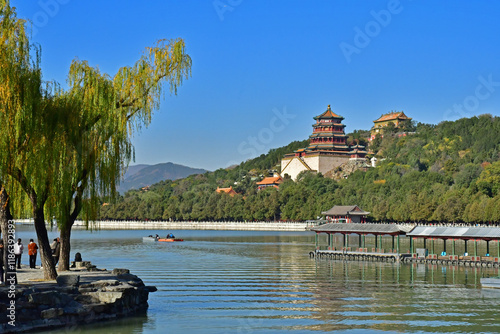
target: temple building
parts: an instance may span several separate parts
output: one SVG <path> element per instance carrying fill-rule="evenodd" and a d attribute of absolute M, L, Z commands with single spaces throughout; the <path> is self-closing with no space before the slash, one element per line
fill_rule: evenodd
<path fill-rule="evenodd" d="M 232 187 L 231 185 L 229 188 L 219 188 L 219 186 L 216 190 L 217 193 L 225 193 L 231 196 L 232 197 L 236 195 L 237 193 Z"/>
<path fill-rule="evenodd" d="M 352 149 L 347 143 L 347 137 L 344 131 L 345 125 L 342 124 L 343 117 L 334 113 L 329 104 L 327 110 L 318 116 L 314 117 L 313 132 L 309 137 L 309 146 L 286 155 L 281 161 L 281 176 L 287 174 L 295 181 L 300 172 L 307 171 L 319 172 L 324 174 L 341 165 L 351 159 L 365 159 L 366 152 L 362 145 L 355 145 Z"/>
<path fill-rule="evenodd" d="M 351 147 L 350 156 L 350 160 L 355 160 L 366 161 L 366 157 L 367 151 L 365 150 L 365 146 L 357 144 L 352 146 Z"/>
<path fill-rule="evenodd" d="M 329 210 L 321 213 L 325 215 L 328 222 L 335 222 L 356 223 L 365 223 L 366 217 L 370 212 L 367 212 L 361 209 L 356 205 L 350 206 L 334 206 Z"/>
<path fill-rule="evenodd" d="M 256 183 L 258 187 L 258 190 L 260 190 L 267 187 L 273 187 L 278 189 L 279 188 L 279 184 L 283 182 L 283 181 L 282 177 L 278 175 L 274 175 L 273 177 L 266 177 L 261 181 Z"/>
<path fill-rule="evenodd" d="M 385 114 L 381 115 L 378 119 L 373 121 L 374 125 L 371 130 L 371 135 L 369 140 L 374 140 L 377 134 L 383 134 L 383 128 L 387 126 L 388 124 L 393 123 L 397 129 L 400 123 L 406 120 L 410 120 L 413 119 L 405 115 L 403 111 L 400 112 L 392 112 Z"/>

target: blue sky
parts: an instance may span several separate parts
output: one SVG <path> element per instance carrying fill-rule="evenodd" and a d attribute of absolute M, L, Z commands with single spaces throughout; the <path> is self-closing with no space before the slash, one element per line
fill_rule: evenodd
<path fill-rule="evenodd" d="M 500 1 L 444 1 L 408 0 L 372 1 L 214 0 L 144 1 L 10 0 L 20 16 L 33 21 L 33 40 L 42 46 L 42 68 L 45 80 L 56 80 L 64 85 L 71 61 L 77 56 L 113 76 L 120 67 L 131 65 L 139 58 L 144 48 L 163 38 L 183 38 L 193 62 L 192 77 L 181 86 L 177 96 L 166 96 L 149 127 L 134 136 L 136 164 L 170 162 L 213 170 L 246 160 L 296 140 L 306 139 L 312 132 L 313 117 L 323 112 L 330 103 L 333 111 L 343 116 L 347 133 L 357 129 L 369 129 L 381 114 L 394 110 L 402 110 L 416 121 L 436 124 L 440 122 L 487 113 L 500 116 Z"/>

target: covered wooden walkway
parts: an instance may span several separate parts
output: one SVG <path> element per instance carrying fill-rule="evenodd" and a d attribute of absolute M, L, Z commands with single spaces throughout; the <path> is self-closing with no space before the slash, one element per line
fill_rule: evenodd
<path fill-rule="evenodd" d="M 434 264 L 441 264 L 498 267 L 500 263 L 500 228 L 494 227 L 454 227 L 410 226 L 394 224 L 333 223 L 329 223 L 311 228 L 316 233 L 315 240 L 315 251 L 310 253 L 310 256 L 330 258 L 334 259 L 357 260 L 400 261 L 407 262 L 426 262 Z M 409 248 L 400 249 L 400 236 L 409 237 Z M 392 240 L 391 247 L 387 248 L 387 241 L 384 249 L 382 242 L 382 236 L 391 236 Z M 478 250 L 478 242 L 486 242 L 486 252 L 482 255 Z M 373 237 L 375 247 L 366 248 L 366 237 Z M 322 232 L 327 234 L 327 245 L 321 245 L 319 236 Z M 458 242 L 464 242 L 465 252 L 458 254 L 456 244 Z M 354 244 L 349 244 L 349 238 L 351 234 L 358 235 L 358 242 Z M 342 234 L 342 240 L 340 244 L 335 242 L 334 234 Z M 437 247 L 434 242 L 439 239 L 443 241 L 442 248 Z M 472 241 L 471 255 L 468 253 Z M 490 255 L 490 251 L 495 252 L 494 256 Z"/>

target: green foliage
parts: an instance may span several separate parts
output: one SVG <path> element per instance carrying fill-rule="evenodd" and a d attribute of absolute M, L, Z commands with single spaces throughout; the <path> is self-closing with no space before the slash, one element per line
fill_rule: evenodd
<path fill-rule="evenodd" d="M 245 162 L 231 169 L 222 169 L 176 181 L 164 181 L 152 186 L 149 192 L 130 191 L 114 205 L 105 206 L 101 211 L 101 218 L 128 219 L 158 219 L 187 220 L 300 220 L 315 219 L 334 205 L 357 205 L 371 213 L 370 218 L 376 221 L 422 221 L 477 222 L 500 221 L 500 196 L 499 192 L 500 164 L 500 118 L 483 115 L 478 117 L 433 125 L 419 123 L 415 126 L 411 123 L 406 126 L 417 133 L 405 136 L 391 135 L 378 136 L 369 146 L 380 159 L 379 165 L 366 171 L 355 171 L 348 179 L 337 181 L 309 172 L 300 173 L 296 182 L 286 178 L 278 190 L 272 188 L 257 192 L 254 177 L 265 176 L 278 165 L 283 155 L 307 145 L 307 141 L 294 142 L 287 146 L 271 150 L 268 154 Z M 239 194 L 233 197 L 215 193 L 216 187 L 233 187 Z M 368 131 L 358 130 L 349 135 L 352 140 L 358 140 L 368 135 Z"/>
<path fill-rule="evenodd" d="M 480 191 L 490 197 L 494 197 L 500 194 L 500 160 L 486 166 L 484 170 L 480 175 L 477 181 L 477 185 Z"/>

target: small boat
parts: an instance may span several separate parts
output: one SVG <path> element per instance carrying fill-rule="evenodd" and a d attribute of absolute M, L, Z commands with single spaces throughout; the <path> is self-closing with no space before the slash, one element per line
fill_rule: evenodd
<path fill-rule="evenodd" d="M 179 242 L 184 241 L 183 239 L 175 238 L 161 238 L 157 240 L 160 242 Z"/>
<path fill-rule="evenodd" d="M 149 237 L 143 237 L 143 241 L 150 241 L 154 242 L 159 240 L 159 238 L 151 236 L 147 236 Z"/>
<path fill-rule="evenodd" d="M 500 289 L 500 277 L 493 277 L 489 278 L 481 278 L 480 281 L 482 287 L 485 288 L 491 288 Z"/>

